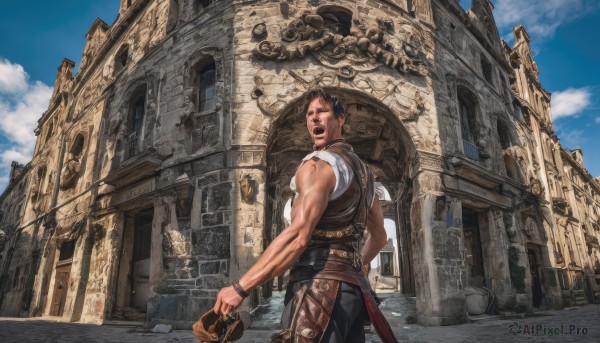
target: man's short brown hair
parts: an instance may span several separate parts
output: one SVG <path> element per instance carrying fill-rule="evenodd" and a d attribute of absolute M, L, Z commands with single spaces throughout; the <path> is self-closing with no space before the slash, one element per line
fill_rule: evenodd
<path fill-rule="evenodd" d="M 330 94 L 321 88 L 317 88 L 310 90 L 307 94 L 306 98 L 307 102 L 305 106 L 304 112 L 306 113 L 308 111 L 308 107 L 311 101 L 315 99 L 315 98 L 319 98 L 323 99 L 326 103 L 330 103 L 332 105 L 334 117 L 337 118 L 341 115 L 343 115 L 347 118 L 348 117 L 345 106 L 339 97 Z"/>

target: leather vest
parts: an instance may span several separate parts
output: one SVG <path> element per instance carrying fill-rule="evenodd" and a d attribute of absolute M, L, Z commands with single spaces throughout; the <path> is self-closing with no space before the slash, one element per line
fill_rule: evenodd
<path fill-rule="evenodd" d="M 354 177 L 348 189 L 339 197 L 329 202 L 327 207 L 312 234 L 309 246 L 330 247 L 356 253 L 354 243 L 361 240 L 366 227 L 368 211 L 375 192 L 373 175 L 366 166 L 354 152 L 351 146 L 341 139 L 327 146 L 323 150 L 339 155 L 353 171 Z"/>

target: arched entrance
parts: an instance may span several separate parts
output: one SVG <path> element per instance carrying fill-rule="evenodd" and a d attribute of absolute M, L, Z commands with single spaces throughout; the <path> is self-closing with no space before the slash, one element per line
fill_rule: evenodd
<path fill-rule="evenodd" d="M 410 137 L 398 118 L 388 109 L 377 101 L 365 95 L 338 89 L 328 89 L 328 91 L 340 97 L 347 107 L 348 116 L 344 130 L 344 137 L 354 148 L 359 157 L 369 164 L 371 169 L 390 194 L 391 201 L 383 206 L 385 219 L 394 221 L 396 233 L 390 237 L 396 237 L 396 241 L 392 242 L 398 251 L 394 256 L 398 267 L 395 277 L 400 279 L 398 285 L 402 293 L 414 294 L 414 281 L 412 265 L 411 232 L 409 215 L 410 211 L 412 180 L 408 178 L 411 158 L 416 151 Z M 265 247 L 287 226 L 283 217 L 285 204 L 293 195 L 289 185 L 291 178 L 295 174 L 299 161 L 312 150 L 312 143 L 306 128 L 304 107 L 307 101 L 302 97 L 289 105 L 270 127 L 266 156 L 267 166 L 266 174 L 267 179 L 266 188 L 267 200 L 265 218 Z M 283 278 L 279 278 L 271 285 L 265 285 L 263 296 L 270 297 L 273 287 L 282 289 Z"/>

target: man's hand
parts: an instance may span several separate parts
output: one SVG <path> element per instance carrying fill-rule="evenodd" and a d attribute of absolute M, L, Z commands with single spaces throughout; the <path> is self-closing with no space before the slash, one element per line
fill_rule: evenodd
<path fill-rule="evenodd" d="M 369 272 L 369 263 L 365 263 L 367 264 L 363 264 L 361 268 L 362 273 L 366 276 L 368 276 Z"/>
<path fill-rule="evenodd" d="M 218 294 L 216 302 L 213 308 L 213 311 L 218 314 L 230 314 L 242 303 L 243 299 L 234 289 L 233 286 L 228 286 L 221 289 Z"/>

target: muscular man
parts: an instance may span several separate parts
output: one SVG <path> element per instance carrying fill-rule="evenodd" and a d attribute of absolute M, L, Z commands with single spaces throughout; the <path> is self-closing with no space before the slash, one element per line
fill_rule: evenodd
<path fill-rule="evenodd" d="M 292 206 L 291 225 L 280 233 L 267 248 L 255 264 L 236 283 L 220 290 L 213 309 L 215 313 L 228 314 L 238 307 L 251 290 L 292 268 L 286 296 L 286 306 L 282 320 L 283 330 L 272 342 L 364 342 L 364 323 L 366 312 L 363 296 L 369 292 L 368 282 L 361 268 L 367 266 L 387 241 L 380 204 L 375 195 L 373 176 L 364 164 L 342 138 L 342 128 L 346 119 L 345 110 L 340 100 L 320 90 L 314 90 L 307 96 L 306 124 L 316 150 L 303 159 L 295 175 L 296 195 Z M 364 232 L 368 234 L 363 242 Z"/>

